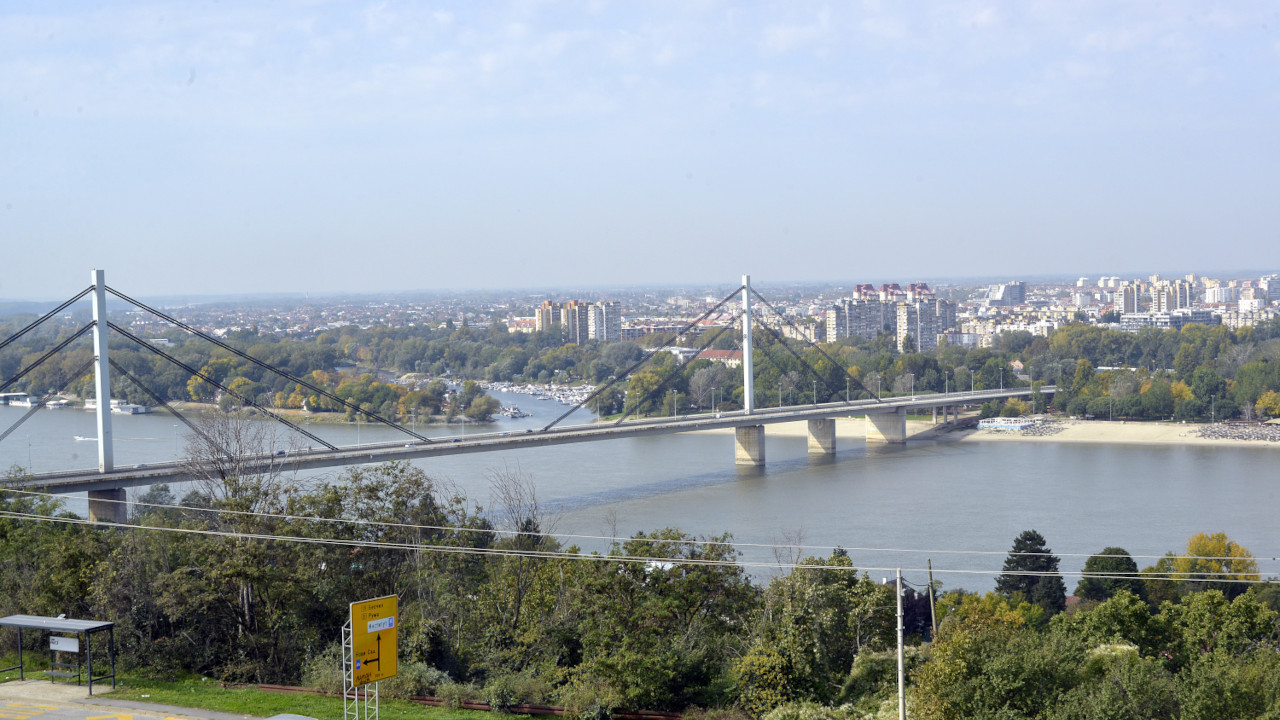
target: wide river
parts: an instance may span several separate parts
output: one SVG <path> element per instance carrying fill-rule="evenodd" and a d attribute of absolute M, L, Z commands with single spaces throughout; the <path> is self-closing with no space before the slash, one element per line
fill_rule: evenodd
<path fill-rule="evenodd" d="M 837 545 L 848 549 L 855 564 L 878 579 L 901 567 L 908 582 L 924 583 L 926 558 L 945 588 L 989 590 L 1014 537 L 1025 528 L 1038 529 L 1061 560 L 1069 592 L 1087 555 L 1113 545 L 1125 548 L 1145 567 L 1167 551 L 1181 551 L 1196 532 L 1225 532 L 1257 555 L 1264 576 L 1280 575 L 1277 511 L 1280 507 L 1280 450 L 1273 447 L 1185 447 L 1054 443 L 913 442 L 904 447 L 866 446 L 861 439 L 839 439 L 835 458 L 810 459 L 804 437 L 767 436 L 767 466 L 761 469 L 735 467 L 732 435 L 691 433 L 454 456 L 416 461 L 433 476 L 451 481 L 477 503 L 488 505 L 491 473 L 515 469 L 533 477 L 541 504 L 554 513 L 556 533 L 589 536 L 625 535 L 671 526 L 702 536 L 731 532 L 754 576 L 763 578 L 777 572 L 775 552 L 764 545 L 801 541 L 821 556 Z M 0 468 L 18 464 L 36 472 L 96 466 L 96 449 L 95 434 L 94 414 L 76 409 L 40 411 L 0 444 Z M 117 466 L 174 459 L 183 451 L 185 427 L 164 413 L 114 417 Z M 481 427 L 437 426 L 426 429 L 427 436 L 540 427 L 565 410 L 561 405 L 524 396 L 495 393 L 505 405 L 517 404 L 534 415 Z M 308 429 L 338 445 L 398 439 L 398 432 L 375 426 L 312 424 Z M 26 409 L 0 406 L 0 432 L 17 420 Z M 605 549 L 604 540 L 570 539 L 588 549 Z M 72 497 L 68 509 L 84 514 L 84 498 Z"/>

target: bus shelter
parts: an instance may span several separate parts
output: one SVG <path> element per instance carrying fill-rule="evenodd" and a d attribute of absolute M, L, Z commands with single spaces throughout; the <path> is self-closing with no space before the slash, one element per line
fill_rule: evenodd
<path fill-rule="evenodd" d="M 85 657 L 89 694 L 92 695 L 94 682 L 110 679 L 115 688 L 115 667 L 114 622 L 70 619 L 23 615 L 12 615 L 0 619 L 0 627 L 14 627 L 18 632 L 18 666 L 0 669 L 0 672 L 19 669 L 20 679 L 24 679 L 23 662 L 23 630 L 54 634 L 83 636 L 85 643 Z M 92 644 L 94 634 L 106 632 L 110 674 L 94 676 Z M 71 650 L 66 644 L 71 638 L 52 636 L 50 654 L 57 650 Z M 54 662 L 48 674 L 52 677 L 75 677 L 80 682 L 80 671 L 73 673 L 56 670 L 60 665 Z M 78 666 L 79 648 L 75 648 Z"/>

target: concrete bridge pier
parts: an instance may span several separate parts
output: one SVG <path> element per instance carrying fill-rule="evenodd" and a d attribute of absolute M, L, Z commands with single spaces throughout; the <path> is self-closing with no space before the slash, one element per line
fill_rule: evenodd
<path fill-rule="evenodd" d="M 740 465 L 761 466 L 765 465 L 765 434 L 763 425 L 754 425 L 752 426 L 743 426 L 735 428 L 735 464 Z"/>
<path fill-rule="evenodd" d="M 90 521 L 101 521 L 122 524 L 128 520 L 128 507 L 125 503 L 126 499 L 126 490 L 122 488 L 88 491 L 89 517 Z"/>
<path fill-rule="evenodd" d="M 865 416 L 867 420 L 866 431 L 866 441 L 899 444 L 906 443 L 906 408 L 902 407 L 892 412 L 886 413 L 869 413 Z"/>
<path fill-rule="evenodd" d="M 835 454 L 835 420 L 830 418 L 808 420 L 808 453 L 813 454 L 820 454 L 831 455 Z"/>

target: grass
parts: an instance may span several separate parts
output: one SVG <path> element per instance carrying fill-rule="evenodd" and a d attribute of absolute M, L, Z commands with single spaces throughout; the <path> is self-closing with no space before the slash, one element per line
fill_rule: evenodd
<path fill-rule="evenodd" d="M 120 672 L 117 688 L 109 694 L 111 698 L 266 717 L 280 713 L 293 713 L 319 718 L 342 718 L 344 709 L 342 698 L 304 694 L 286 694 L 263 691 L 255 688 L 222 688 L 218 682 L 194 676 L 173 680 L 157 680 L 143 670 Z M 492 720 L 493 713 L 463 709 L 453 710 L 422 705 L 403 700 L 384 699 L 380 701 L 379 715 L 382 720 Z M 38 653 L 24 653 L 27 679 L 43 678 L 43 668 L 35 668 Z M 7 658 L 0 658 L 0 668 L 16 664 L 16 653 Z M 19 672 L 0 673 L 0 681 L 16 680 Z M 512 718 L 529 716 L 507 716 Z"/>

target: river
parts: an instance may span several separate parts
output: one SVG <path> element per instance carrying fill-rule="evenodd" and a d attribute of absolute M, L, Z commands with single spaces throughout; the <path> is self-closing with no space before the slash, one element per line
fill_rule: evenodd
<path fill-rule="evenodd" d="M 908 581 L 922 583 L 927 558 L 945 587 L 988 590 L 1014 537 L 1025 528 L 1038 529 L 1061 559 L 1069 592 L 1087 555 L 1113 545 L 1126 548 L 1144 567 L 1166 552 L 1182 550 L 1196 532 L 1225 532 L 1258 555 L 1264 576 L 1280 574 L 1280 540 L 1275 531 L 1279 497 L 1276 448 L 1186 447 L 1053 443 L 913 442 L 904 447 L 867 446 L 859 439 L 840 439 L 834 458 L 809 458 L 804 437 L 767 436 L 767 465 L 761 469 L 734 466 L 732 436 L 695 433 L 625 439 L 415 460 L 433 476 L 449 480 L 477 502 L 488 504 L 490 474 L 515 468 L 532 476 L 542 505 L 554 514 L 557 533 L 594 536 L 626 534 L 672 526 L 703 536 L 732 532 L 753 575 L 764 578 L 776 572 L 773 550 L 744 544 L 794 543 L 797 535 L 819 555 L 836 544 L 849 550 L 854 563 L 879 579 L 901 566 Z M 41 410 L 0 445 L 0 466 L 22 465 L 36 472 L 96 466 L 96 442 L 76 438 L 96 435 L 94 414 L 76 409 Z M 174 459 L 182 452 L 184 427 L 166 413 L 113 417 L 117 466 Z M 518 404 L 533 417 L 499 420 L 496 426 L 435 426 L 425 429 L 427 436 L 540 427 L 565 410 L 560 404 L 496 392 L 503 405 Z M 311 424 L 308 429 L 338 445 L 398 439 L 396 431 L 375 425 Z M 10 426 L 26 409 L 0 406 L 0 429 Z M 575 540 L 586 549 L 605 549 L 603 540 Z M 67 508 L 84 513 L 83 498 L 71 498 Z"/>

